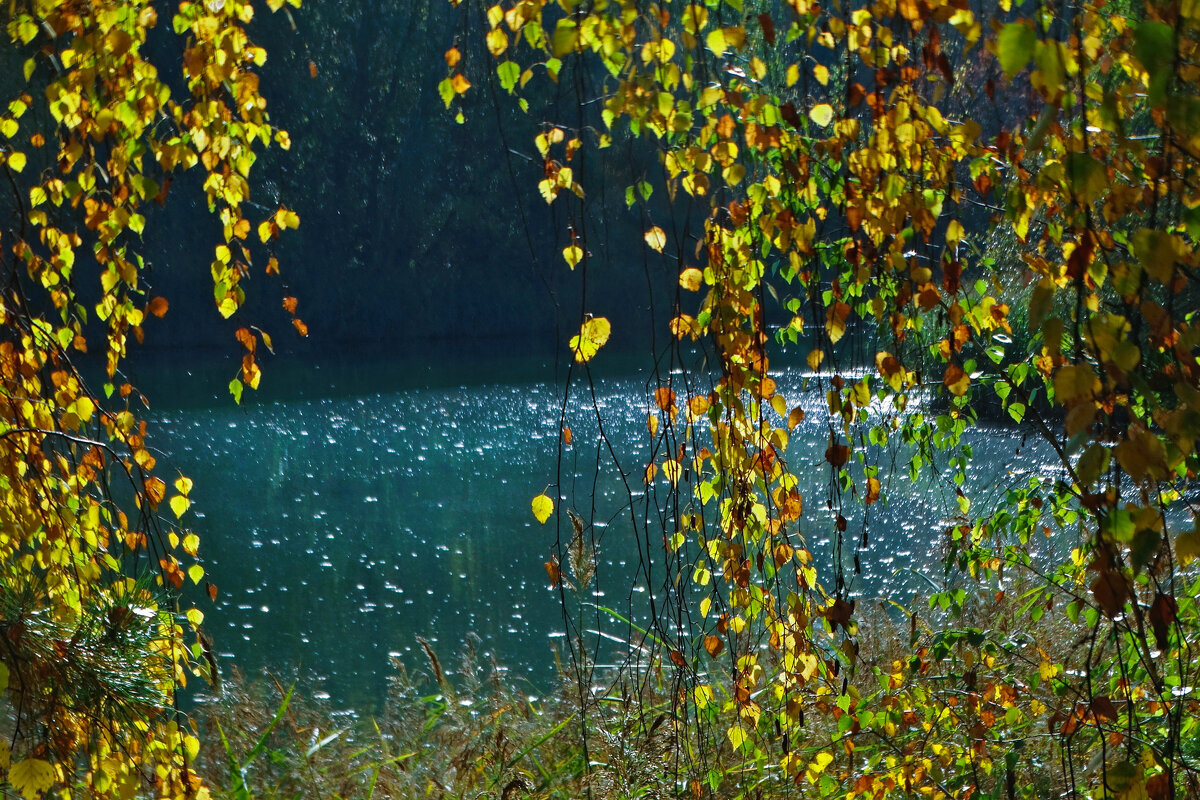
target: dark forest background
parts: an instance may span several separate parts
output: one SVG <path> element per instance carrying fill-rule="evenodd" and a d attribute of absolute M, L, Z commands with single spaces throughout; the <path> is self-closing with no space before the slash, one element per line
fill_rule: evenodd
<path fill-rule="evenodd" d="M 203 206 L 202 193 L 177 181 L 170 201 L 148 225 L 146 247 L 153 290 L 172 302 L 166 318 L 148 323 L 147 349 L 235 346 L 233 330 L 250 323 L 271 332 L 278 351 L 303 355 L 494 345 L 544 350 L 562 346 L 579 325 L 580 283 L 559 256 L 571 224 L 589 232 L 590 269 L 604 272 L 589 283 L 587 310 L 614 321 L 614 346 L 635 346 L 650 337 L 650 282 L 669 288 L 672 281 L 647 280 L 645 255 L 627 243 L 640 243 L 644 220 L 625 204 L 625 188 L 656 163 L 653 154 L 606 160 L 604 174 L 576 162 L 576 173 L 588 191 L 588 220 L 570 219 L 563 199 L 548 207 L 536 191 L 544 170 L 532 139 L 540 128 L 496 82 L 492 57 L 482 48 L 471 11 L 440 1 L 384 0 L 371 4 L 309 0 L 299 10 L 260 15 L 251 32 L 269 54 L 261 79 L 273 124 L 290 131 L 292 149 L 270 148 L 255 166 L 251 218 L 265 217 L 281 203 L 298 212 L 303 224 L 275 243 L 283 278 L 267 278 L 258 263 L 247 287 L 247 306 L 230 320 L 221 320 L 212 301 L 209 261 L 221 228 Z M 443 52 L 456 44 L 478 81 L 466 98 L 462 125 L 445 108 L 436 86 L 448 74 Z M 576 96 L 592 84 L 590 76 L 567 76 L 558 82 L 535 80 L 529 90 L 557 92 L 563 109 L 574 109 Z M 301 341 L 281 307 L 282 295 L 295 295 L 310 336 Z M 606 251 L 609 242 L 626 242 L 623 252 Z"/>

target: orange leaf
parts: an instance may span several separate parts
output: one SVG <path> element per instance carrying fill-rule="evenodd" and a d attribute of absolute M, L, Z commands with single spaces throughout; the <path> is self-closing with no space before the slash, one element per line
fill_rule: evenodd
<path fill-rule="evenodd" d="M 146 312 L 156 317 L 161 318 L 167 313 L 169 306 L 168 301 L 162 297 L 154 297 L 147 306 Z"/>
<path fill-rule="evenodd" d="M 290 314 L 295 314 L 298 303 L 298 299 L 291 296 L 284 296 L 282 303 L 283 308 Z"/>
<path fill-rule="evenodd" d="M 235 333 L 235 337 L 250 354 L 256 353 L 257 340 L 253 333 L 248 328 L 240 328 Z"/>
<path fill-rule="evenodd" d="M 152 506 L 158 505 L 163 499 L 165 495 L 166 486 L 165 482 L 156 477 L 149 477 L 144 482 L 144 486 L 147 497 L 150 501 Z"/>
<path fill-rule="evenodd" d="M 553 559 L 544 563 L 544 568 L 550 581 L 551 587 L 557 587 L 561 581 L 561 571 L 557 559 Z"/>

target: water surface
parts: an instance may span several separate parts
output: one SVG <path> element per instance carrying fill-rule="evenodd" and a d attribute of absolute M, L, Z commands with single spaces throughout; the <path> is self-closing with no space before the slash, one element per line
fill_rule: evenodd
<path fill-rule="evenodd" d="M 238 407 L 218 390 L 200 400 L 180 375 L 165 404 L 155 407 L 155 437 L 167 465 L 194 478 L 192 526 L 200 534 L 207 573 L 221 589 L 216 605 L 202 604 L 220 653 L 244 670 L 300 668 L 340 702 L 367 706 L 382 696 L 393 657 L 414 668 L 424 665 L 415 637 L 424 636 L 450 662 L 472 633 L 480 637 L 482 652 L 528 680 L 532 692 L 546 685 L 565 629 L 557 591 L 550 589 L 543 566 L 555 544 L 555 525 L 539 526 L 529 511 L 529 499 L 552 483 L 559 463 L 558 434 L 562 391 L 551 363 L 494 361 L 486 375 L 473 366 L 416 367 L 393 364 L 285 366 L 267 374 L 276 387 Z M 596 524 L 600 569 L 587 601 L 642 619 L 665 574 L 661 544 L 629 523 L 629 498 L 606 446 L 596 446 L 597 413 L 640 505 L 641 473 L 650 455 L 646 423 L 649 376 L 624 368 L 595 382 L 596 410 L 576 406 L 568 418 L 575 444 L 563 452 L 564 497 Z M 872 536 L 851 589 L 864 596 L 894 595 L 900 602 L 939 579 L 942 532 L 955 504 L 953 484 L 940 478 L 909 486 L 901 463 L 891 476 L 889 505 L 877 504 L 866 521 Z M 822 392 L 799 392 L 805 376 L 798 371 L 782 375 L 781 390 L 801 398 L 809 417 L 793 435 L 788 456 L 806 499 L 804 532 L 817 558 L 833 559 L 831 516 L 820 502 L 830 491 Z M 1054 471 L 1046 455 L 1012 431 L 980 429 L 971 434 L 977 457 L 970 476 L 971 491 L 994 494 L 1038 471 Z M 629 632 L 617 617 L 595 613 L 589 626 L 618 640 Z M 863 522 L 859 516 L 846 537 L 857 541 Z"/>

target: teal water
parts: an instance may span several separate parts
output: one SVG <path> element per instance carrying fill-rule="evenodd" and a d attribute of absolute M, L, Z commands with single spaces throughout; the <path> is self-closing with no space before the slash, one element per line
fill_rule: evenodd
<path fill-rule="evenodd" d="M 543 566 L 555 546 L 555 525 L 540 526 L 530 514 L 529 500 L 555 480 L 562 389 L 553 364 L 489 358 L 486 371 L 475 365 L 416 366 L 382 362 L 277 365 L 268 372 L 268 389 L 237 407 L 223 392 L 224 381 L 167 370 L 157 395 L 152 436 L 163 455 L 160 464 L 194 478 L 193 510 L 184 520 L 200 535 L 206 572 L 221 589 L 216 604 L 200 603 L 224 663 L 252 673 L 264 668 L 307 676 L 338 702 L 364 707 L 382 698 L 393 658 L 422 669 L 417 635 L 430 640 L 448 666 L 472 634 L 483 657 L 494 659 L 534 692 L 547 685 L 566 628 L 556 590 L 550 589 Z M 639 515 L 646 500 L 640 476 L 650 454 L 646 423 L 653 385 L 648 376 L 624 367 L 595 381 L 596 412 L 589 397 L 579 398 L 568 417 L 575 443 L 563 451 L 564 500 L 593 522 L 600 568 L 587 600 L 631 619 L 646 619 L 650 597 L 663 592 L 662 534 L 633 530 L 626 491 L 606 446 L 597 446 L 597 413 L 632 488 Z M 871 510 L 869 547 L 859 554 L 862 570 L 850 588 L 865 597 L 888 596 L 907 604 L 916 580 L 924 591 L 940 577 L 941 532 L 956 503 L 952 484 L 936 479 L 909 486 L 902 463 L 891 476 L 891 502 Z M 830 490 L 823 394 L 799 391 L 805 378 L 799 371 L 782 375 L 781 390 L 801 398 L 809 416 L 793 436 L 788 461 L 806 484 L 804 533 L 817 558 L 833 559 L 833 523 L 822 502 Z M 976 493 L 995 493 L 1035 472 L 1054 471 L 1048 457 L 1014 431 L 979 429 L 971 433 L 977 451 L 969 482 Z M 629 632 L 616 615 L 595 613 L 587 627 L 600 642 L 623 639 Z M 854 543 L 864 523 L 856 518 L 846 536 Z"/>

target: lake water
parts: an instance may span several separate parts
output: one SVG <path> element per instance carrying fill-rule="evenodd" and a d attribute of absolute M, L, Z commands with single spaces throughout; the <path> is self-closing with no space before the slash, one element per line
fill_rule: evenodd
<path fill-rule="evenodd" d="M 373 364 L 269 368 L 266 379 L 278 388 L 235 405 L 202 378 L 177 374 L 157 394 L 152 433 L 163 466 L 194 478 L 193 511 L 184 519 L 203 539 L 201 552 L 209 577 L 221 588 L 217 603 L 200 602 L 227 669 L 232 661 L 249 673 L 265 668 L 309 675 L 339 703 L 364 707 L 382 696 L 392 657 L 423 669 L 417 635 L 431 641 L 447 664 L 472 633 L 481 638 L 480 650 L 528 681 L 533 692 L 547 683 L 565 628 L 557 591 L 550 589 L 543 566 L 553 547 L 556 526 L 535 523 L 529 500 L 554 481 L 562 391 L 552 366 L 491 360 L 487 372 L 475 364 L 436 368 Z M 663 573 L 661 539 L 631 532 L 627 495 L 612 465 L 601 469 L 592 500 L 594 465 L 610 458 L 595 442 L 595 415 L 586 402 L 569 415 L 575 443 L 564 451 L 564 490 L 571 504 L 596 522 L 600 567 L 591 601 L 641 619 Z M 917 571 L 938 582 L 943 522 L 955 507 L 953 486 L 943 480 L 908 486 L 906 466 L 898 463 L 891 479 L 889 504 L 871 508 L 871 546 L 860 555 L 863 573 L 852 588 L 868 597 L 888 595 L 907 605 L 914 587 L 930 589 Z M 805 533 L 815 556 L 832 560 L 831 523 L 821 501 L 829 490 L 823 394 L 799 391 L 804 375 L 784 372 L 779 386 L 789 397 L 800 396 L 809 416 L 793 436 L 787 458 L 805 484 Z M 627 369 L 595 381 L 600 417 L 635 491 L 649 454 L 647 376 Z M 977 455 L 968 480 L 974 492 L 1000 492 L 1036 471 L 1054 471 L 1046 455 L 1013 431 L 978 429 L 970 433 Z M 618 619 L 599 614 L 593 629 L 621 639 L 627 631 Z"/>

